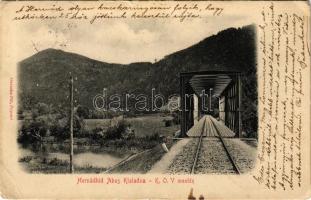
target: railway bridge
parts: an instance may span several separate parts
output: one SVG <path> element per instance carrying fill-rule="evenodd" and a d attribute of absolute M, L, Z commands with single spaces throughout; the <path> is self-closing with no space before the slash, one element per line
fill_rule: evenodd
<path fill-rule="evenodd" d="M 250 170 L 254 166 L 255 148 L 247 144 L 242 136 L 241 100 L 242 96 L 241 79 L 241 72 L 231 71 L 201 71 L 199 72 L 190 72 L 180 73 L 181 134 L 187 142 L 168 169 L 169 173 L 188 173 L 192 174 L 203 173 L 230 173 L 239 174 Z"/>
<path fill-rule="evenodd" d="M 241 107 L 241 100 L 242 94 L 241 83 L 241 72 L 231 71 L 201 71 L 197 72 L 188 72 L 180 73 L 180 89 L 181 121 L 181 134 L 183 137 L 188 136 L 199 136 L 201 132 L 192 130 L 191 133 L 187 133 L 194 125 L 198 124 L 201 128 L 203 123 L 207 122 L 207 128 L 211 123 L 209 122 L 211 118 L 216 124 L 219 124 L 218 119 L 224 125 L 226 132 L 222 133 L 232 137 L 241 137 L 242 132 Z M 201 118 L 209 114 L 209 116 L 206 122 L 206 118 Z M 204 136 L 208 136 L 206 131 Z M 218 120 L 214 120 L 216 117 Z"/>

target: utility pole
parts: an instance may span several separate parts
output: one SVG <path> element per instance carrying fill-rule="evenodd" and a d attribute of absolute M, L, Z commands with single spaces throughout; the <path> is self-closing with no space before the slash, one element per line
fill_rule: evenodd
<path fill-rule="evenodd" d="M 73 121 L 74 115 L 73 98 L 73 78 L 74 77 L 70 76 L 70 173 L 74 173 L 73 158 Z"/>

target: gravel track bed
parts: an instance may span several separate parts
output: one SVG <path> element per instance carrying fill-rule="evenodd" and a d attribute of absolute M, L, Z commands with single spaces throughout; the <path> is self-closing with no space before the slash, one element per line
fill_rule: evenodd
<path fill-rule="evenodd" d="M 174 159 L 172 163 L 169 167 L 167 173 L 172 174 L 190 174 L 193 163 L 196 150 L 197 144 L 199 140 L 200 139 L 196 138 L 194 139 L 193 139 L 186 144 L 181 151 Z"/>
<path fill-rule="evenodd" d="M 198 157 L 198 161 L 196 166 L 195 171 L 196 174 L 215 173 L 227 174 L 228 173 L 236 173 L 231 162 L 230 161 L 220 140 L 206 140 L 206 139 L 202 141 L 202 143 L 201 150 Z"/>
<path fill-rule="evenodd" d="M 244 173 L 250 171 L 254 167 L 256 159 L 256 148 L 253 147 L 238 139 L 224 139 L 224 141 L 233 159 L 237 165 L 240 170 L 241 173 Z"/>
<path fill-rule="evenodd" d="M 195 170 L 195 174 L 205 174 L 209 173 L 216 174 L 236 174 L 232 164 L 229 159 L 227 154 L 219 138 L 212 137 L 210 138 L 203 138 L 196 167 Z M 250 171 L 254 167 L 256 158 L 256 148 L 252 146 L 256 146 L 258 144 L 250 145 L 246 143 L 246 142 L 236 138 L 223 138 L 224 141 L 233 159 L 240 170 L 241 174 Z M 173 160 L 166 173 L 173 174 L 190 174 L 194 159 L 199 138 L 194 138 L 186 144 L 180 152 Z"/>

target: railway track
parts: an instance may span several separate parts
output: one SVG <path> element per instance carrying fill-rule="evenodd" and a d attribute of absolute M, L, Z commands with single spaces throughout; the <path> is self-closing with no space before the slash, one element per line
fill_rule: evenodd
<path fill-rule="evenodd" d="M 223 138 L 214 122 L 211 119 L 208 125 L 207 123 L 208 128 L 204 128 L 205 131 L 215 131 L 216 137 L 210 138 L 210 140 L 203 140 L 203 130 L 198 140 L 194 157 L 193 162 L 190 173 L 192 174 L 203 173 L 207 173 L 214 170 L 210 168 L 221 169 L 226 172 L 240 174 L 240 171 L 238 166 L 234 160 Z M 212 148 L 214 153 L 218 152 L 217 153 L 216 157 L 212 158 L 210 157 L 215 155 L 210 155 L 208 150 Z"/>

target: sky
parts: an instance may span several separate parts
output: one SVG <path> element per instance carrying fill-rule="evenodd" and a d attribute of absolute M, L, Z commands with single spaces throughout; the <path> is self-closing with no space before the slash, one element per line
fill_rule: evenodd
<path fill-rule="evenodd" d="M 100 23 L 90 24 L 89 22 L 77 23 L 73 21 L 65 21 L 59 22 L 47 21 L 44 23 L 39 23 L 35 21 L 19 24 L 17 30 L 19 37 L 15 44 L 19 47 L 18 59 L 22 60 L 34 54 L 39 51 L 49 48 L 61 49 L 65 51 L 77 53 L 88 57 L 94 59 L 106 62 L 126 64 L 134 62 L 153 62 L 162 58 L 166 55 L 170 54 L 188 47 L 222 30 L 232 27 L 240 27 L 254 23 L 242 17 L 234 16 L 223 16 L 225 17 L 199 19 L 180 22 L 176 20 L 152 20 L 148 19 L 142 20 L 111 20 Z"/>

